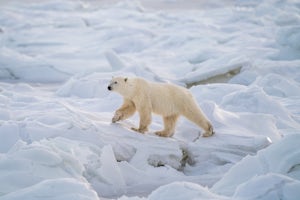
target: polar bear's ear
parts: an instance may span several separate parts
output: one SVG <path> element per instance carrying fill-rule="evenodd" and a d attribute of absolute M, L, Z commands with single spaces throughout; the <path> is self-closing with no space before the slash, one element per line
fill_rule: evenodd
<path fill-rule="evenodd" d="M 127 77 L 123 80 L 126 82 L 127 82 L 128 78 Z"/>

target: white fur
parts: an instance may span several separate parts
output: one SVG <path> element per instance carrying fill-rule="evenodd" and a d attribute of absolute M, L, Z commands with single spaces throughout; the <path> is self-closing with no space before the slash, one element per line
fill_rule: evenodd
<path fill-rule="evenodd" d="M 164 121 L 164 130 L 156 132 L 158 135 L 167 137 L 174 134 L 176 122 L 179 116 L 182 115 L 196 124 L 206 131 L 202 136 L 211 136 L 213 133 L 213 129 L 210 123 L 197 104 L 191 93 L 185 88 L 171 84 L 150 82 L 141 78 L 132 78 L 116 77 L 111 80 L 109 87 L 110 90 L 117 92 L 123 96 L 124 100 L 123 104 L 115 113 L 112 122 L 123 120 L 133 115 L 137 110 L 140 116 L 140 125 L 138 129 L 134 128 L 132 129 L 143 133 L 148 130 L 148 127 L 151 122 L 151 114 L 152 112 L 162 116 Z"/>

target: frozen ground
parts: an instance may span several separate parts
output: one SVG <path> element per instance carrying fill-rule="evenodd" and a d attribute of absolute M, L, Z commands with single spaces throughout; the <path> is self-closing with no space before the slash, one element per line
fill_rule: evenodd
<path fill-rule="evenodd" d="M 0 1 L 0 200 L 33 199 L 72 199 L 77 200 L 96 199 L 143 200 L 221 199 L 252 200 L 265 199 L 300 199 L 300 1 L 259 0 L 195 1 L 172 0 L 108 1 L 87 0 L 83 1 L 36 0 L 20 1 Z M 209 138 L 199 138 L 200 129 L 185 119 L 180 118 L 174 138 L 161 138 L 152 133 L 162 127 L 162 120 L 155 115 L 149 133 L 142 135 L 127 129 L 138 124 L 138 115 L 118 124 L 110 124 L 113 113 L 122 103 L 121 97 L 106 90 L 110 77 L 117 75 L 140 76 L 152 81 L 169 82 L 189 87 L 200 105 L 215 127 L 216 134 Z"/>

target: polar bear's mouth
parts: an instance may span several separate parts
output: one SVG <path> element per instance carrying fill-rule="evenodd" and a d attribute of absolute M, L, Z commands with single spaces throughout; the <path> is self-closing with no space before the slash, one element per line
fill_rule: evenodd
<path fill-rule="evenodd" d="M 110 81 L 112 82 L 108 85 L 107 89 L 110 91 L 112 91 L 114 87 L 112 87 L 118 84 L 118 81 Z"/>
<path fill-rule="evenodd" d="M 114 90 L 113 89 L 113 84 L 114 84 L 116 83 L 112 83 L 108 85 L 107 89 L 110 91 Z"/>

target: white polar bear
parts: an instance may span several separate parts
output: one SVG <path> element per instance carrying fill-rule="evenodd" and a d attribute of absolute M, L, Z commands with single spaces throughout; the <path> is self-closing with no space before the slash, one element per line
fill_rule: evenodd
<path fill-rule="evenodd" d="M 123 105 L 116 111 L 112 120 L 113 124 L 118 121 L 126 119 L 133 115 L 137 111 L 139 114 L 140 119 L 139 128 L 131 128 L 134 130 L 143 133 L 148 130 L 148 127 L 151 122 L 151 112 L 163 116 L 164 125 L 164 129 L 155 133 L 158 135 L 165 137 L 171 137 L 174 133 L 176 123 L 180 115 L 182 115 L 199 126 L 205 131 L 203 136 L 206 137 L 213 135 L 213 127 L 201 110 L 190 92 L 185 88 L 167 83 L 160 83 L 150 82 L 141 78 L 134 78 L 114 77 L 111 81 L 108 87 L 108 90 L 116 92 L 123 96 L 124 100 Z"/>

